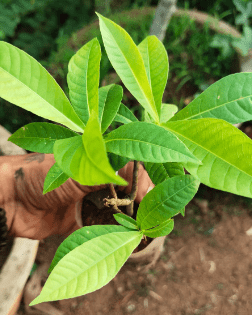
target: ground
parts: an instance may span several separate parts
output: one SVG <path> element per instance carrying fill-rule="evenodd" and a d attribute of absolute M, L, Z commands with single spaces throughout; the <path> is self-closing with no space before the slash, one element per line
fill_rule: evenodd
<path fill-rule="evenodd" d="M 138 266 L 127 263 L 110 283 L 101 289 L 85 296 L 49 303 L 67 315 L 100 315 L 104 314 L 117 315 L 123 314 L 182 315 L 200 314 L 215 315 L 222 314 L 243 315 L 252 313 L 252 237 L 248 231 L 252 226 L 252 204 L 249 198 L 243 198 L 227 193 L 217 191 L 202 185 L 199 192 L 186 208 L 186 214 L 184 218 L 180 215 L 175 217 L 175 227 L 172 233 L 166 238 L 164 250 L 154 269 L 144 272 Z M 45 246 L 40 246 L 38 255 L 42 255 L 44 260 L 48 255 L 50 264 L 52 253 L 46 251 Z M 24 311 L 24 302 L 23 300 L 17 315 L 30 314 Z M 44 313 L 34 310 L 32 315 L 39 315 Z"/>

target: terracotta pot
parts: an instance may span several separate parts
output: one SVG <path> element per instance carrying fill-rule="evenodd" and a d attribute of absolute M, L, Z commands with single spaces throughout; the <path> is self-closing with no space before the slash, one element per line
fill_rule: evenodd
<path fill-rule="evenodd" d="M 12 247 L 9 255 L 0 271 L 0 315 L 14 315 L 19 307 L 23 292 L 24 287 L 29 276 L 35 260 L 39 243 L 39 241 L 25 238 L 21 238 L 14 238 Z M 4 155 L 17 155 L 26 154 L 26 151 L 12 143 L 6 140 L 12 135 L 6 129 L 0 126 L 0 149 Z"/>

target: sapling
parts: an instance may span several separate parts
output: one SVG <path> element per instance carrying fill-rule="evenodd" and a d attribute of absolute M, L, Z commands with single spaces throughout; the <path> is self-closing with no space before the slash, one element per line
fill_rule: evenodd
<path fill-rule="evenodd" d="M 0 42 L 0 96 L 8 101 L 47 119 L 60 123 L 64 126 L 47 123 L 30 123 L 16 131 L 8 140 L 27 150 L 42 153 L 53 153 L 56 162 L 47 173 L 43 189 L 44 194 L 58 187 L 71 177 L 83 185 L 93 185 L 108 184 L 114 198 L 103 200 L 119 211 L 113 216 L 120 225 L 94 225 L 81 228 L 66 238 L 59 247 L 48 271 L 50 274 L 39 296 L 30 303 L 31 306 L 43 302 L 71 298 L 92 292 L 107 284 L 115 276 L 144 236 L 152 238 L 168 235 L 173 229 L 174 224 L 173 217 L 180 213 L 184 215 L 185 207 L 197 192 L 200 182 L 213 188 L 252 198 L 252 140 L 232 125 L 252 119 L 252 73 L 238 73 L 230 75 L 214 83 L 179 113 L 175 105 L 162 103 L 163 93 L 167 82 L 169 66 L 167 53 L 162 43 L 154 36 L 148 36 L 137 46 L 127 32 L 117 24 L 97 13 L 99 20 L 103 43 L 110 62 L 126 87 L 145 110 L 143 121 L 139 121 L 129 109 L 121 102 L 123 94 L 122 86 L 113 84 L 99 88 L 99 71 L 101 55 L 100 45 L 96 37 L 79 49 L 69 62 L 67 80 L 69 91 L 69 100 L 51 75 L 35 60 L 23 51 L 3 41 Z M 130 199 L 122 201 L 117 198 L 113 185 L 128 185 L 116 172 L 130 160 L 134 160 L 136 178 L 139 161 L 143 162 L 148 173 L 155 187 L 146 194 L 139 205 L 135 220 L 132 216 L 132 207 L 126 214 L 120 212 L 118 205 L 122 202 L 132 205 L 135 196 L 133 191 Z M 105 134 L 112 121 L 123 123 L 119 128 Z M 184 168 L 190 173 L 185 175 Z"/>

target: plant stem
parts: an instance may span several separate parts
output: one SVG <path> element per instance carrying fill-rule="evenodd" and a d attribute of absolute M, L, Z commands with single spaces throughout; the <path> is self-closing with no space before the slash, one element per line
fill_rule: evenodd
<path fill-rule="evenodd" d="M 108 186 L 110 189 L 113 198 L 107 199 L 109 198 L 104 198 L 103 201 L 104 201 L 104 205 L 108 207 L 111 206 L 115 209 L 114 210 L 120 213 L 124 213 L 117 207 L 120 206 L 126 206 L 126 210 L 128 215 L 132 217 L 133 216 L 134 208 L 134 201 L 136 197 L 137 193 L 138 175 L 138 173 L 140 162 L 134 160 L 133 178 L 132 189 L 130 195 L 129 193 L 129 198 L 122 199 L 118 199 L 114 186 L 111 182 Z"/>
<path fill-rule="evenodd" d="M 140 163 L 139 161 L 134 160 L 134 161 L 133 180 L 131 193 L 130 193 L 129 197 L 130 195 L 131 205 L 130 203 L 127 207 L 126 205 L 127 214 L 130 216 L 133 216 L 134 208 L 134 201 L 136 197 L 137 193 L 138 176 L 138 172 Z"/>

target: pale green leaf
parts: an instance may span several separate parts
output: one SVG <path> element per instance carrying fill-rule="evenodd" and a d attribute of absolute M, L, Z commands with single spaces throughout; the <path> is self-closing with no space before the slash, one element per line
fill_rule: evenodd
<path fill-rule="evenodd" d="M 69 62 L 68 67 L 67 81 L 69 89 L 69 96 L 72 104 L 76 112 L 84 124 L 86 125 L 90 115 L 92 109 L 94 109 L 98 116 L 98 93 L 100 70 L 101 50 L 99 42 L 96 37 L 94 38 L 78 50 L 75 55 L 73 55 Z"/>
<path fill-rule="evenodd" d="M 144 235 L 148 236 L 149 237 L 154 238 L 168 235 L 169 234 L 170 234 L 174 227 L 174 220 L 172 219 L 168 219 L 159 225 L 151 229 L 145 230 L 142 231 Z"/>
<path fill-rule="evenodd" d="M 168 56 L 165 48 L 161 41 L 154 35 L 145 38 L 138 46 L 139 52 L 141 53 L 144 63 L 145 68 L 147 73 L 148 80 L 151 87 L 158 115 L 161 117 L 161 104 L 164 91 L 165 87 L 167 83 L 168 73 L 169 69 Z"/>
<path fill-rule="evenodd" d="M 53 148 L 55 141 L 61 139 L 69 138 L 79 135 L 73 131 L 62 126 L 50 123 L 42 122 L 34 122 L 36 123 L 31 123 L 24 126 L 19 129 L 10 136 L 7 140 L 14 143 L 22 148 L 26 150 L 32 151 L 40 153 L 53 153 Z"/>
<path fill-rule="evenodd" d="M 200 183 L 197 179 L 190 175 L 182 175 L 170 178 L 156 186 L 151 190 L 148 193 L 142 200 L 139 206 L 136 219 L 138 226 L 140 226 L 141 230 L 149 229 L 158 225 L 169 219 L 179 213 L 182 208 L 186 206 L 196 193 L 198 189 Z"/>
<path fill-rule="evenodd" d="M 121 79 L 125 86 L 138 101 L 150 114 L 156 122 L 160 122 L 151 88 L 149 83 L 144 65 L 143 59 L 136 45 L 128 33 L 121 27 L 109 19 L 96 12 L 98 16 L 100 24 L 100 29 L 106 52 L 111 63 L 114 68 Z"/>
<path fill-rule="evenodd" d="M 190 152 L 186 146 L 171 132 L 167 132 L 166 129 L 151 123 L 143 122 L 133 122 L 121 126 L 115 130 L 104 136 L 107 151 L 110 152 L 139 161 L 150 162 L 157 162 L 190 161 L 200 163 Z"/>
<path fill-rule="evenodd" d="M 204 118 L 195 120 L 188 120 L 173 122 L 168 122 L 162 126 L 169 130 L 173 131 L 184 143 L 195 156 L 202 161 L 202 165 L 194 165 L 190 163 L 185 163 L 184 166 L 191 174 L 199 178 L 202 183 L 210 187 L 251 198 L 252 196 L 252 140 L 237 128 L 228 123 L 223 120 L 211 118 Z"/>
<path fill-rule="evenodd" d="M 178 107 L 176 105 L 170 104 L 166 104 L 162 103 L 161 110 L 160 123 L 162 123 L 166 122 L 172 118 L 178 110 Z M 154 121 L 146 111 L 145 112 L 145 121 L 154 123 Z"/>
<path fill-rule="evenodd" d="M 99 236 L 75 248 L 62 258 L 55 267 L 49 276 L 39 296 L 28 305 L 31 306 L 42 302 L 51 301 L 76 297 L 92 292 L 101 288 L 114 278 L 133 251 L 139 244 L 143 234 L 139 231 L 132 231 L 128 232 L 115 232 Z"/>
<path fill-rule="evenodd" d="M 177 113 L 170 121 L 205 118 L 215 118 L 222 119 L 232 124 L 244 122 L 252 119 L 252 73 L 236 73 L 227 76 L 221 79 L 210 86 L 182 110 Z"/>
<path fill-rule="evenodd" d="M 160 123 L 164 123 L 171 119 L 176 113 L 178 111 L 178 107 L 176 105 L 172 104 L 166 104 L 162 103 L 161 113 L 160 122 Z"/>
<path fill-rule="evenodd" d="M 114 119 L 117 113 L 120 106 L 123 94 L 123 88 L 118 85 L 112 84 L 107 86 L 99 88 L 99 120 L 101 123 L 101 130 L 102 134 L 105 132 L 110 125 Z"/>
<path fill-rule="evenodd" d="M 48 270 L 48 273 L 50 273 L 62 258 L 71 251 L 77 247 L 90 240 L 102 235 L 108 234 L 114 232 L 125 232 L 129 231 L 129 229 L 123 226 L 115 225 L 93 225 L 91 226 L 86 226 L 79 229 L 75 231 L 71 234 L 61 243 L 56 252 L 54 257 Z"/>
<path fill-rule="evenodd" d="M 145 168 L 148 173 L 149 176 L 153 183 L 153 184 L 157 185 L 167 179 L 178 175 L 183 175 L 185 174 L 183 166 L 181 163 L 174 162 L 162 163 L 157 163 L 145 162 L 144 164 Z"/>
<path fill-rule="evenodd" d="M 135 116 L 131 111 L 131 110 L 127 108 L 124 104 L 121 103 L 118 111 L 114 119 L 114 121 L 119 122 L 125 124 L 136 121 L 138 121 L 138 120 Z"/>
<path fill-rule="evenodd" d="M 49 170 L 46 176 L 44 183 L 43 191 L 43 195 L 57 188 L 63 184 L 69 177 L 68 175 L 63 172 L 60 168 L 56 162 Z"/>
<path fill-rule="evenodd" d="M 44 67 L 32 57 L 23 51 L 10 44 L 0 40 L 0 97 L 39 116 L 62 124 L 75 131 L 79 132 L 83 132 L 85 126 L 78 116 L 73 107 L 60 87 L 55 80 Z"/>
<path fill-rule="evenodd" d="M 122 225 L 130 229 L 138 230 L 137 222 L 131 217 L 128 216 L 122 213 L 117 213 L 112 215 L 114 216 L 114 217 L 117 222 Z"/>
<path fill-rule="evenodd" d="M 98 117 L 93 109 L 83 135 L 63 140 L 57 140 L 54 145 L 54 157 L 60 168 L 69 176 L 83 185 L 97 185 L 111 183 L 125 186 L 129 184 L 123 179 L 117 175 L 109 163 L 103 138 L 100 129 Z"/>

